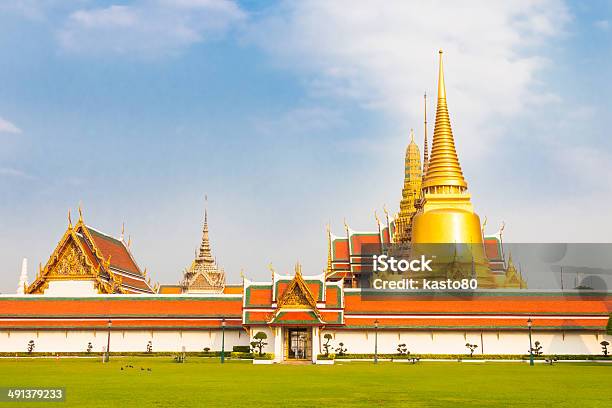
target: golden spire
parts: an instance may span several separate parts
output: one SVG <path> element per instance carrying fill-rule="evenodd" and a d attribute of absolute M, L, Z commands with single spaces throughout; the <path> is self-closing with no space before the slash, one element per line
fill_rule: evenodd
<path fill-rule="evenodd" d="M 210 244 L 208 223 L 207 220 L 207 196 L 205 196 L 205 214 L 203 227 L 202 234 L 202 238 L 198 254 L 196 258 L 197 260 L 201 260 L 205 261 L 209 263 L 214 263 L 214 258 L 213 258 Z"/>
<path fill-rule="evenodd" d="M 423 166 L 423 177 L 426 175 L 428 166 L 429 157 L 429 153 L 427 133 L 427 95 L 425 91 L 424 96 L 424 143 Z"/>
<path fill-rule="evenodd" d="M 326 226 L 327 237 L 328 243 L 328 253 L 327 262 L 326 275 L 330 275 L 331 274 L 333 270 L 332 263 L 332 247 L 331 232 L 331 228 L 329 224 L 329 222 Z"/>
<path fill-rule="evenodd" d="M 414 132 L 412 128 L 410 131 L 410 142 L 406 150 L 405 161 L 405 172 L 404 185 L 402 191 L 402 198 L 400 202 L 400 211 L 396 218 L 395 227 L 393 233 L 393 241 L 404 243 L 409 241 L 410 237 L 410 229 L 412 218 L 416 211 L 417 200 L 421 192 L 422 175 L 419 149 L 414 140 Z"/>
<path fill-rule="evenodd" d="M 427 170 L 424 180 L 423 188 L 426 192 L 433 193 L 438 192 L 438 187 L 442 187 L 444 193 L 463 193 L 467 188 L 467 184 L 463 176 L 457 155 L 447 106 L 442 55 L 442 49 L 440 52 L 437 111 L 436 116 L 432 148 Z"/>

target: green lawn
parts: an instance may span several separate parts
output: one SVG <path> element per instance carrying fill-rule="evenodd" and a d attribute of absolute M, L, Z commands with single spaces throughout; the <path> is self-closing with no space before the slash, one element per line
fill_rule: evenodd
<path fill-rule="evenodd" d="M 126 358 L 113 358 L 110 364 L 103 364 L 97 359 L 0 359 L 0 386 L 66 387 L 67 399 L 65 403 L 53 403 L 52 406 L 123 407 L 141 406 L 152 407 L 172 406 L 239 407 L 284 407 L 404 406 L 417 407 L 514 406 L 601 407 L 611 403 L 612 365 L 592 363 L 559 363 L 553 366 L 538 364 L 533 367 L 523 363 L 470 363 L 424 362 L 417 364 L 383 362 L 379 364 L 339 362 L 333 366 L 293 365 L 254 366 L 249 362 L 230 361 L 223 365 L 216 360 L 193 357 L 183 364 L 173 363 L 170 357 Z M 14 403 L 0 403 L 3 407 L 19 405 Z M 135 367 L 121 370 L 128 363 Z M 46 404 L 32 403 L 35 408 Z"/>

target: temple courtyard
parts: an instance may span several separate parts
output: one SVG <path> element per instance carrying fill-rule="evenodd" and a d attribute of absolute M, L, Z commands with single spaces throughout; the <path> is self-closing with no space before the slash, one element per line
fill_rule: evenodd
<path fill-rule="evenodd" d="M 115 357 L 107 365 L 94 358 L 0 358 L 0 387 L 66 387 L 66 402 L 52 403 L 53 406 L 123 407 L 150 406 L 264 407 L 403 406 L 422 407 L 471 406 L 513 406 L 600 407 L 610 403 L 610 385 L 612 381 L 612 365 L 603 363 L 557 363 L 552 366 L 540 363 L 532 367 L 525 363 L 421 362 L 417 364 L 382 362 L 376 365 L 370 362 L 337 362 L 333 366 L 299 365 L 254 365 L 249 361 L 227 361 L 222 366 L 217 359 L 189 358 L 184 364 L 175 363 L 171 357 Z M 39 407 L 46 404 L 33 401 L 32 406 Z M 0 403 L 7 406 L 15 406 L 10 403 Z"/>

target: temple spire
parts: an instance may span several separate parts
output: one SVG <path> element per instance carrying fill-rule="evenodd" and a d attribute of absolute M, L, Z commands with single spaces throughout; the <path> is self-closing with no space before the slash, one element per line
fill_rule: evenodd
<path fill-rule="evenodd" d="M 429 153 L 427 133 L 427 95 L 425 91 L 424 96 L 424 137 L 423 170 L 423 177 L 426 175 L 428 166 L 429 157 Z"/>
<path fill-rule="evenodd" d="M 213 263 L 214 261 L 210 245 L 208 224 L 207 219 L 207 196 L 205 196 L 205 214 L 203 228 L 201 245 L 200 246 L 197 258 L 199 260 L 204 260 Z"/>
<path fill-rule="evenodd" d="M 424 179 L 423 188 L 426 192 L 439 192 L 438 187 L 446 188 L 446 192 L 459 193 L 463 193 L 468 188 L 462 172 L 457 155 L 447 105 L 442 54 L 442 50 L 440 50 L 438 89 L 438 97 L 433 140 L 431 154 L 427 168 L 427 172 Z"/>
<path fill-rule="evenodd" d="M 223 292 L 225 285 L 225 273 L 222 268 L 218 266 L 215 259 L 212 255 L 211 246 L 209 236 L 207 209 L 207 196 L 205 196 L 205 210 L 201 244 L 195 258 L 190 267 L 185 270 L 181 284 L 183 293 L 219 293 Z"/>

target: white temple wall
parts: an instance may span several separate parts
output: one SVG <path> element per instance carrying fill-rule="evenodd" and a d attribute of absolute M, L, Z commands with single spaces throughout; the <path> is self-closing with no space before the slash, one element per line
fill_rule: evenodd
<path fill-rule="evenodd" d="M 378 352 L 382 354 L 397 353 L 398 344 L 404 343 L 409 351 L 414 354 L 468 354 L 467 343 L 479 345 L 474 354 L 527 354 L 529 346 L 528 334 L 524 332 L 484 332 L 474 331 L 386 331 L 378 330 Z M 221 330 L 207 330 L 170 331 L 164 330 L 111 330 L 111 352 L 146 352 L 148 340 L 152 342 L 153 351 L 178 352 L 184 346 L 186 351 L 201 351 L 207 346 L 213 351 L 221 350 Z M 108 331 L 104 330 L 50 330 L 30 331 L 16 330 L 12 331 L 2 330 L 0 334 L 0 352 L 26 352 L 29 340 L 35 340 L 35 352 L 86 352 L 87 343 L 92 342 L 93 352 L 100 352 L 106 347 Z M 533 331 L 532 336 L 533 343 L 538 340 L 542 345 L 544 354 L 601 354 L 601 341 L 606 340 L 612 344 L 612 336 L 602 333 Z M 333 351 L 337 348 L 339 342 L 343 342 L 349 353 L 374 354 L 375 330 L 322 330 L 319 337 L 318 330 L 313 333 L 313 351 L 318 351 L 319 345 L 325 342 L 324 335 L 330 332 L 334 337 L 331 341 Z M 264 352 L 277 354 L 277 359 L 282 359 L 282 336 L 277 336 L 273 328 L 266 327 L 256 327 L 250 329 L 248 333 L 243 329 L 225 329 L 225 350 L 230 353 L 233 345 L 247 346 L 256 332 L 263 331 L 268 335 Z"/>
<path fill-rule="evenodd" d="M 174 352 L 181 351 L 184 345 L 186 351 L 202 351 L 207 346 L 213 351 L 221 351 L 222 334 L 221 330 L 171 331 L 111 330 L 110 345 L 111 352 L 146 352 L 148 341 L 151 341 L 153 352 L 160 351 Z M 0 334 L 0 352 L 26 352 L 29 340 L 33 340 L 35 344 L 34 352 L 85 352 L 90 341 L 93 347 L 92 352 L 100 352 L 106 348 L 108 331 L 104 330 L 72 331 L 59 330 L 51 331 L 24 331 L 20 330 L 10 331 L 2 330 Z M 243 329 L 225 329 L 225 352 L 231 352 L 234 345 L 249 345 L 249 337 Z"/>
<path fill-rule="evenodd" d="M 378 352 L 382 354 L 397 353 L 398 344 L 406 344 L 406 348 L 413 354 L 465 354 L 469 353 L 465 343 L 475 344 L 479 346 L 473 354 L 527 354 L 529 349 L 529 339 L 527 331 L 517 332 L 445 331 L 388 331 L 378 330 Z M 532 342 L 538 341 L 542 344 L 544 354 L 601 354 L 601 341 L 606 340 L 612 344 L 612 336 L 602 333 L 568 332 L 532 331 Z M 331 330 L 322 330 L 321 335 L 321 343 L 325 342 L 323 336 L 327 333 L 332 334 L 333 338 L 330 343 L 334 352 L 341 341 L 348 350 L 347 353 L 366 354 L 373 354 L 375 347 L 375 331 Z"/>

